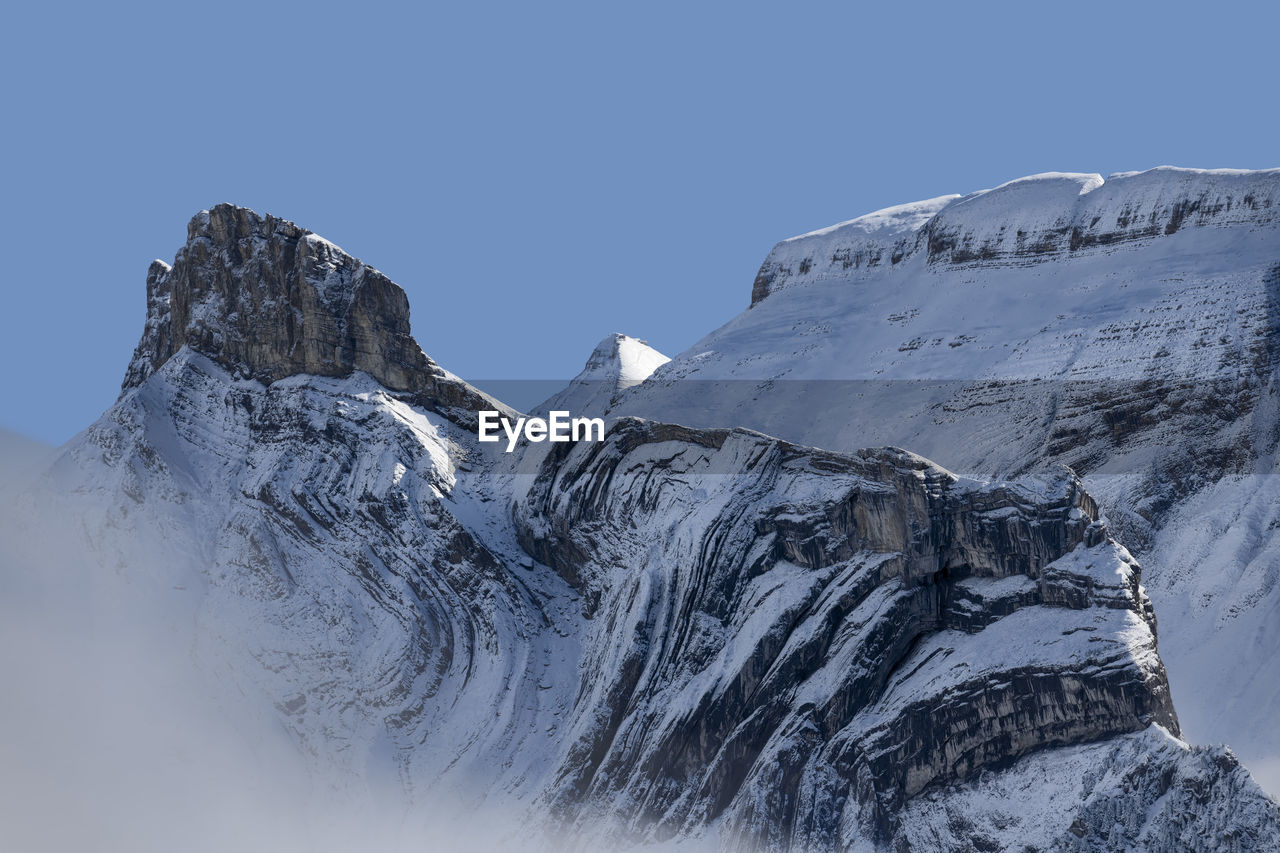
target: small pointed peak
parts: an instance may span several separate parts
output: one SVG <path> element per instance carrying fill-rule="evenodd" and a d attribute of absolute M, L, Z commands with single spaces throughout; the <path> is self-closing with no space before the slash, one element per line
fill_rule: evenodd
<path fill-rule="evenodd" d="M 582 370 L 566 387 L 531 411 L 538 413 L 558 409 L 570 410 L 575 414 L 600 414 L 606 411 L 620 392 L 643 382 L 659 367 L 671 360 L 643 340 L 618 333 L 613 333 L 605 337 L 597 344 Z"/>
<path fill-rule="evenodd" d="M 605 337 L 594 349 L 578 379 L 613 380 L 619 389 L 630 387 L 643 381 L 655 370 L 670 359 L 643 340 L 619 333 L 614 333 Z"/>
<path fill-rule="evenodd" d="M 589 369 L 594 365 L 605 365 L 610 363 L 618 357 L 619 350 L 621 343 L 627 336 L 615 332 L 604 337 L 594 348 L 586 363 L 585 367 Z"/>
<path fill-rule="evenodd" d="M 597 354 L 608 355 L 616 353 L 619 342 L 628 336 L 615 332 L 603 337 L 593 350 L 593 355 Z"/>

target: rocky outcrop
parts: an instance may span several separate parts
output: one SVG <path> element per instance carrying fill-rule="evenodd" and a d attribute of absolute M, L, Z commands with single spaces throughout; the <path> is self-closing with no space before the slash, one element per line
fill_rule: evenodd
<path fill-rule="evenodd" d="M 209 357 L 232 372 L 268 383 L 297 374 L 341 377 L 363 370 L 388 389 L 416 395 L 423 406 L 446 409 L 465 421 L 476 408 L 504 408 L 446 372 L 424 354 L 410 333 L 408 300 L 401 288 L 380 272 L 345 253 L 334 244 L 288 221 L 223 203 L 196 215 L 189 224 L 187 244 L 176 255 L 173 266 L 154 260 L 147 274 L 147 316 L 145 329 L 123 382 L 123 392 L 139 385 L 184 346 Z"/>
<path fill-rule="evenodd" d="M 1143 732 L 1085 746 L 1048 750 L 997 774 L 986 774 L 977 784 L 937 789 L 913 800 L 906 809 L 894 846 L 897 850 L 961 850 L 972 851 L 1035 849 L 1081 853 L 1142 850 L 1151 853 L 1179 853 L 1190 850 L 1259 851 L 1270 849 L 1280 832 L 1280 815 L 1272 801 L 1260 793 L 1229 749 L 1185 746 L 1157 727 Z"/>
<path fill-rule="evenodd" d="M 572 818 L 605 803 L 634 834 L 662 838 L 722 819 L 741 842 L 840 848 L 857 840 L 848 827 L 887 841 L 906 802 L 931 786 L 960 783 L 1040 748 L 1093 741 L 1159 724 L 1178 731 L 1167 683 L 1155 652 L 1154 617 L 1138 582 L 1138 566 L 1107 535 L 1093 502 L 1070 475 L 1033 489 L 967 483 L 911 454 L 892 449 L 842 457 L 741 431 L 700 431 L 624 418 L 601 445 L 583 445 L 550 457 L 516 516 L 521 544 L 580 591 L 593 628 L 573 748 L 551 802 Z"/>

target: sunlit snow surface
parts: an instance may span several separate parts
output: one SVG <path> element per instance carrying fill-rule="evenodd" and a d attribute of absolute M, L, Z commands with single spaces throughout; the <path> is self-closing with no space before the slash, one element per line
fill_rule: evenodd
<path fill-rule="evenodd" d="M 583 369 L 565 388 L 534 408 L 535 412 L 541 413 L 553 410 L 565 410 L 576 416 L 596 416 L 604 412 L 616 398 L 619 393 L 639 384 L 671 359 L 649 346 L 645 341 L 616 333 L 605 337 L 592 352 Z"/>

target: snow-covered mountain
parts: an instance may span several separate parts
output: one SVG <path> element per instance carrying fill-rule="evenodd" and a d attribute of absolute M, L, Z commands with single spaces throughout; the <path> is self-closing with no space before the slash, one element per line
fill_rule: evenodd
<path fill-rule="evenodd" d="M 578 415 L 594 416 L 607 410 L 615 400 L 618 394 L 643 382 L 660 366 L 670 361 L 668 357 L 649 346 L 647 342 L 618 333 L 614 333 L 601 340 L 589 357 L 582 371 L 564 388 L 532 410 L 540 414 L 555 410 L 566 410 Z"/>
<path fill-rule="evenodd" d="M 523 845 L 542 832 L 559 848 L 667 841 L 732 849 L 1221 849 L 1262 849 L 1280 839 L 1280 811 L 1225 748 L 1189 746 L 1181 735 L 1140 570 L 1074 474 L 1054 468 L 1012 482 L 965 479 L 903 449 L 823 451 L 749 430 L 616 417 L 603 441 L 537 446 L 515 459 L 476 439 L 476 410 L 505 407 L 434 364 L 411 338 L 405 295 L 380 273 L 292 223 L 223 204 L 197 215 L 173 264 L 153 264 L 147 280 L 148 320 L 117 404 L 65 448 L 42 482 L 15 507 L 19 518 L 58 515 L 104 555 L 90 583 L 119 578 L 175 602 L 195 666 L 225 674 L 245 696 L 262 697 L 330 786 L 402 788 L 407 807 L 444 791 L 465 809 L 484 805 L 520 816 Z M 753 363 L 747 349 L 689 352 L 626 391 L 663 358 L 630 339 L 614 338 L 598 361 L 622 406 L 679 407 L 681 378 L 716 364 Z M 761 322 L 760 363 L 803 362 L 781 324 L 804 312 L 805 296 L 836 281 L 774 278 L 741 322 Z M 924 213 L 896 212 L 856 228 L 860 247 L 914 225 Z M 956 246 L 1006 243 L 958 221 L 946 231 Z M 915 244 L 893 267 L 930 264 Z M 834 422 L 833 397 L 820 399 L 818 424 Z"/>
<path fill-rule="evenodd" d="M 748 309 L 680 355 L 617 405 L 615 411 L 704 426 L 742 425 L 795 441 L 844 451 L 887 443 L 908 447 L 955 470 L 980 477 L 1008 477 L 1062 463 L 1082 474 L 1121 537 L 1149 566 L 1145 578 L 1161 619 L 1163 652 L 1181 718 L 1194 740 L 1230 743 L 1280 791 L 1280 737 L 1269 718 L 1280 697 L 1280 635 L 1272 617 L 1280 606 L 1280 501 L 1273 485 L 1280 428 L 1277 367 L 1280 348 L 1280 171 L 1159 169 L 1110 176 L 1050 174 L 1016 180 L 991 190 L 903 205 L 778 243 L 762 264 Z"/>

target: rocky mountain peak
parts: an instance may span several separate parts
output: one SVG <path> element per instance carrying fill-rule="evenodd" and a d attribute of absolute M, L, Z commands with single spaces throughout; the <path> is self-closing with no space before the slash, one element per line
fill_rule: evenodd
<path fill-rule="evenodd" d="M 257 237 L 268 237 L 279 234 L 289 239 L 296 240 L 310 232 L 289 221 L 270 215 L 259 215 L 253 210 L 227 203 L 223 203 L 206 210 L 199 211 L 188 223 L 188 243 L 203 239 L 224 247 L 230 247 L 242 240 Z"/>
<path fill-rule="evenodd" d="M 269 383 L 296 374 L 342 377 L 361 370 L 389 389 L 426 395 L 418 402 L 433 408 L 504 408 L 446 372 L 425 355 L 410 333 L 408 300 L 403 290 L 386 276 L 325 239 L 289 221 L 229 204 L 221 204 L 194 215 L 188 226 L 188 238 L 171 265 L 155 260 L 147 274 L 147 321 L 122 385 L 124 393 L 139 385 L 184 347 L 207 356 L 233 373 Z"/>

